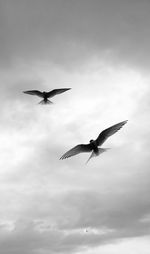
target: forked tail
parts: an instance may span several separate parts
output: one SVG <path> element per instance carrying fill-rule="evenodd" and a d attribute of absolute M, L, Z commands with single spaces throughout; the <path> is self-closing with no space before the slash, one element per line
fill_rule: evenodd
<path fill-rule="evenodd" d="M 92 157 L 98 156 L 102 153 L 105 152 L 111 148 L 98 148 L 98 153 L 95 153 L 93 150 L 92 152 L 86 163 L 87 164 Z"/>
<path fill-rule="evenodd" d="M 45 100 L 47 101 L 43 100 L 38 103 L 44 105 L 47 104 L 52 104 L 54 103 L 49 100 Z"/>

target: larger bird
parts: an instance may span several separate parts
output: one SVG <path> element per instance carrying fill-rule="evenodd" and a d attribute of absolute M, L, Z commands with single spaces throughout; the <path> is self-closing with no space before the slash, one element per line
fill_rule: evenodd
<path fill-rule="evenodd" d="M 94 156 L 97 156 L 104 152 L 108 150 L 110 148 L 99 148 L 99 146 L 100 146 L 105 142 L 107 138 L 114 134 L 120 129 L 127 123 L 127 120 L 116 124 L 104 130 L 98 135 L 97 139 L 93 140 L 89 140 L 91 141 L 87 144 L 80 144 L 76 146 L 64 154 L 60 159 L 62 159 L 62 160 L 78 154 L 80 153 L 87 152 L 92 152 L 87 162 Z"/>
<path fill-rule="evenodd" d="M 61 89 L 55 89 L 49 92 L 44 92 L 46 91 L 40 92 L 42 91 L 34 90 L 24 91 L 25 94 L 34 95 L 38 96 L 43 98 L 43 100 L 38 103 L 42 104 L 50 104 L 54 103 L 47 99 L 50 98 L 58 94 L 60 94 L 67 91 L 68 90 L 72 89 L 70 88 L 63 88 Z"/>

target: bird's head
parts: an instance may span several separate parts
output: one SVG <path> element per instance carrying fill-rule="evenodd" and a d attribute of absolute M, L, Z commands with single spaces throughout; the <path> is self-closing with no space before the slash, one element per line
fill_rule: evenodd
<path fill-rule="evenodd" d="M 43 95 L 47 94 L 45 93 L 47 92 L 43 91 Z"/>
<path fill-rule="evenodd" d="M 93 143 L 94 140 L 92 140 L 94 139 L 90 140 L 90 143 Z"/>

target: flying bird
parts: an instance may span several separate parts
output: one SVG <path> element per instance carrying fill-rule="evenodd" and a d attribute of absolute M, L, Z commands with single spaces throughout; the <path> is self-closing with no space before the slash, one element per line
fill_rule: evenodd
<path fill-rule="evenodd" d="M 110 148 L 99 148 L 110 136 L 114 134 L 120 129 L 127 123 L 127 120 L 116 124 L 104 130 L 98 135 L 97 139 L 93 140 L 93 139 L 87 144 L 80 144 L 74 147 L 63 155 L 60 159 L 62 159 L 62 160 L 78 154 L 81 153 L 88 152 L 92 152 L 87 162 L 92 158 L 92 157 L 97 156 L 104 152 L 108 150 Z"/>
<path fill-rule="evenodd" d="M 55 89 L 49 92 L 47 92 L 43 91 L 43 92 L 36 90 L 23 91 L 23 93 L 31 95 L 35 95 L 40 97 L 44 99 L 38 103 L 40 104 L 50 104 L 54 103 L 47 99 L 50 98 L 58 94 L 60 94 L 67 91 L 68 90 L 72 89 L 70 88 L 63 88 L 61 89 Z"/>

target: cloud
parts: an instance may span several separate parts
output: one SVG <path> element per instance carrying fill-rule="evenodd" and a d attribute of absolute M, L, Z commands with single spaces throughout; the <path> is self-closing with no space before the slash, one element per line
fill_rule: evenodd
<path fill-rule="evenodd" d="M 150 211 L 150 204 L 142 200 L 140 196 L 136 196 L 141 192 L 131 194 L 121 192 L 115 193 L 105 193 L 90 191 L 77 191 L 59 195 L 52 198 L 49 198 L 45 191 L 44 192 L 40 191 L 37 196 L 38 198 L 38 203 L 42 204 L 40 209 L 39 205 L 36 207 L 37 198 L 29 199 L 33 206 L 28 205 L 28 209 L 25 210 L 21 220 L 17 220 L 13 229 L 8 231 L 7 238 L 3 236 L 3 241 L 1 246 L 3 253 L 7 253 L 11 248 L 12 253 L 18 253 L 22 250 L 26 249 L 26 253 L 37 253 L 41 251 L 46 254 L 48 250 L 52 253 L 68 253 L 87 248 L 94 248 L 104 244 L 109 243 L 115 240 L 123 239 L 127 237 L 136 237 L 145 235 L 149 235 L 149 222 L 145 225 L 141 220 L 144 214 Z M 88 228 L 88 232 L 84 231 Z"/>
<path fill-rule="evenodd" d="M 108 252 L 111 243 L 117 251 L 122 241 L 128 245 L 128 241 L 132 239 L 142 239 L 149 235 L 149 216 L 150 212 L 149 191 L 150 182 L 149 167 L 149 129 L 150 125 L 149 116 L 149 75 L 147 71 L 149 67 L 149 1 L 121 1 L 117 0 L 93 1 L 86 0 L 76 1 L 65 0 L 47 1 L 13 1 L 6 0 L 1 2 L 0 15 L 0 36 L 1 40 L 0 51 L 1 56 L 0 63 L 1 96 L 0 105 L 1 120 L 0 131 L 0 151 L 1 157 L 0 166 L 1 216 L 0 225 L 1 249 L 3 253 L 29 254 L 66 253 L 76 253 L 93 251 L 99 253 L 99 248 L 108 247 Z M 104 146 L 112 148 L 100 157 L 93 159 L 86 167 L 87 153 L 62 161 L 58 160 L 62 154 L 79 143 L 87 143 L 91 138 L 95 138 L 104 129 L 118 122 L 126 119 L 130 120 L 120 131 L 110 138 Z M 62 95 L 53 98 L 54 106 L 40 107 L 38 97 L 24 95 L 22 91 L 30 89 L 49 90 L 61 87 L 71 87 L 72 89 Z"/>
<path fill-rule="evenodd" d="M 0 49 L 1 55 L 1 66 L 17 62 L 34 62 L 42 60 L 59 64 L 64 67 L 79 66 L 79 63 L 86 61 L 94 56 L 123 64 L 147 69 L 149 65 L 149 9 L 150 5 L 148 1 L 136 1 L 134 0 L 125 2 L 116 0 L 99 1 L 95 0 L 92 2 L 83 0 L 74 2 L 75 1 L 59 0 L 50 2 L 45 0 L 44 2 L 38 1 L 27 2 L 21 1 L 8 1 L 1 1 L 1 45 Z"/>

